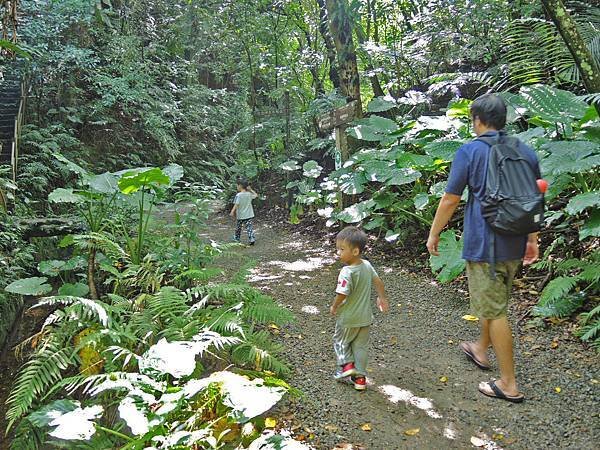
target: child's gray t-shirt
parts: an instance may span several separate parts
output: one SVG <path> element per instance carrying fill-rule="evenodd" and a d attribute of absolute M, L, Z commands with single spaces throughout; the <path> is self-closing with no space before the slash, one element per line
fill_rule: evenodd
<path fill-rule="evenodd" d="M 339 275 L 336 293 L 340 294 L 347 295 L 346 299 L 338 309 L 337 318 L 337 324 L 341 327 L 348 328 L 370 326 L 373 321 L 373 314 L 371 304 L 371 300 L 372 282 L 373 278 L 378 276 L 371 264 L 363 259 L 361 264 L 355 265 L 349 265 L 342 268 Z"/>
<path fill-rule="evenodd" d="M 234 200 L 234 204 L 238 205 L 236 211 L 236 216 L 238 220 L 242 220 L 249 219 L 254 217 L 254 213 L 252 204 L 252 200 L 256 198 L 257 195 L 248 191 L 243 191 L 237 193 Z"/>

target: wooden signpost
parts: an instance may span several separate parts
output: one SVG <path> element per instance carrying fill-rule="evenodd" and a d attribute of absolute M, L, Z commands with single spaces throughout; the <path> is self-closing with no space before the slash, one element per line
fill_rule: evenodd
<path fill-rule="evenodd" d="M 356 100 L 332 111 L 328 114 L 319 118 L 318 124 L 321 131 L 335 130 L 336 153 L 335 156 L 335 167 L 337 171 L 340 167 L 341 168 L 343 162 L 347 160 L 349 156 L 347 137 L 345 131 L 347 124 L 353 121 L 356 109 Z"/>
<path fill-rule="evenodd" d="M 355 100 L 347 104 L 330 112 L 330 113 L 319 118 L 318 123 L 319 127 L 322 131 L 335 130 L 335 141 L 336 145 L 335 160 L 335 169 L 338 170 L 341 168 L 343 163 L 349 159 L 349 153 L 347 136 L 345 131 L 348 123 L 352 122 L 355 117 L 356 105 L 357 101 Z M 344 202 L 341 191 L 338 195 L 338 204 L 341 210 Z"/>

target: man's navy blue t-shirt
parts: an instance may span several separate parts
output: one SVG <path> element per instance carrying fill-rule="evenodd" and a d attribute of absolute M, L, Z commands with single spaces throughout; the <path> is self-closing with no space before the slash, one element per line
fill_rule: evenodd
<path fill-rule="evenodd" d="M 493 231 L 483 217 L 479 200 L 485 193 L 485 187 L 489 153 L 490 147 L 482 141 L 474 140 L 460 147 L 457 151 L 452 163 L 447 185 L 445 192 L 461 196 L 466 186 L 468 185 L 470 193 L 465 211 L 463 241 L 464 245 L 462 256 L 466 261 L 487 262 L 492 262 L 492 255 L 490 255 L 490 243 Z M 527 236 L 511 236 L 495 233 L 495 261 L 502 261 L 522 259 L 525 251 Z M 530 164 L 537 178 L 541 178 L 538 160 L 536 154 L 529 146 L 521 142 L 519 148 Z M 486 132 L 480 136 L 496 136 L 498 132 Z"/>

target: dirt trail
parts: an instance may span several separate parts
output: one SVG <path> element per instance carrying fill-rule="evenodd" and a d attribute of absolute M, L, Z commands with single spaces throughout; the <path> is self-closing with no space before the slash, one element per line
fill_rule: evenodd
<path fill-rule="evenodd" d="M 387 260 L 371 260 L 386 285 L 392 308 L 387 317 L 377 313 L 371 336 L 371 348 L 367 392 L 357 392 L 351 386 L 333 381 L 334 361 L 331 340 L 334 324 L 328 310 L 340 266 L 329 243 L 315 241 L 298 233 L 259 221 L 256 225 L 258 243 L 240 250 L 239 255 L 218 262 L 233 272 L 250 258 L 257 262 L 248 281 L 296 313 L 296 323 L 279 331 L 278 337 L 287 347 L 286 358 L 294 370 L 289 381 L 305 393 L 304 399 L 291 402 L 280 412 L 290 426 L 316 448 L 331 449 L 343 443 L 352 443 L 354 447 L 381 450 L 408 448 L 440 449 L 453 448 L 473 448 L 472 437 L 480 438 L 481 448 L 533 449 L 544 448 L 594 449 L 600 445 L 600 365 L 597 353 L 583 350 L 580 344 L 559 328 L 539 331 L 515 330 L 516 362 L 521 388 L 527 398 L 523 404 L 517 405 L 484 397 L 476 391 L 478 383 L 497 375 L 497 371 L 483 372 L 475 368 L 457 348 L 459 341 L 477 336 L 477 325 L 461 318 L 468 313 L 467 293 L 447 287 L 441 287 L 425 277 L 412 275 Z M 206 236 L 216 240 L 230 240 L 233 225 L 226 216 L 216 215 L 211 218 Z M 406 435 L 405 431 L 418 429 L 416 435 Z M 553 338 L 560 344 L 553 349 Z M 371 431 L 361 429 L 368 423 Z"/>

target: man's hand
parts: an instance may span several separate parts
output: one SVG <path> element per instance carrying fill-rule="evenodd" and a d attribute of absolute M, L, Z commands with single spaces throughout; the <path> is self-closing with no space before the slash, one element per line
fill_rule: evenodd
<path fill-rule="evenodd" d="M 331 305 L 330 310 L 331 315 L 335 316 L 337 312 L 337 306 L 333 305 Z"/>
<path fill-rule="evenodd" d="M 377 297 L 377 306 L 380 311 L 386 313 L 389 311 L 389 303 L 387 297 Z"/>
<path fill-rule="evenodd" d="M 440 239 L 439 235 L 434 235 L 430 234 L 428 238 L 426 246 L 430 254 L 434 256 L 439 256 L 438 246 L 439 244 Z"/>
<path fill-rule="evenodd" d="M 523 265 L 529 265 L 535 262 L 539 257 L 539 247 L 536 239 L 535 241 L 528 240 L 526 246 L 525 254 L 523 260 Z"/>

